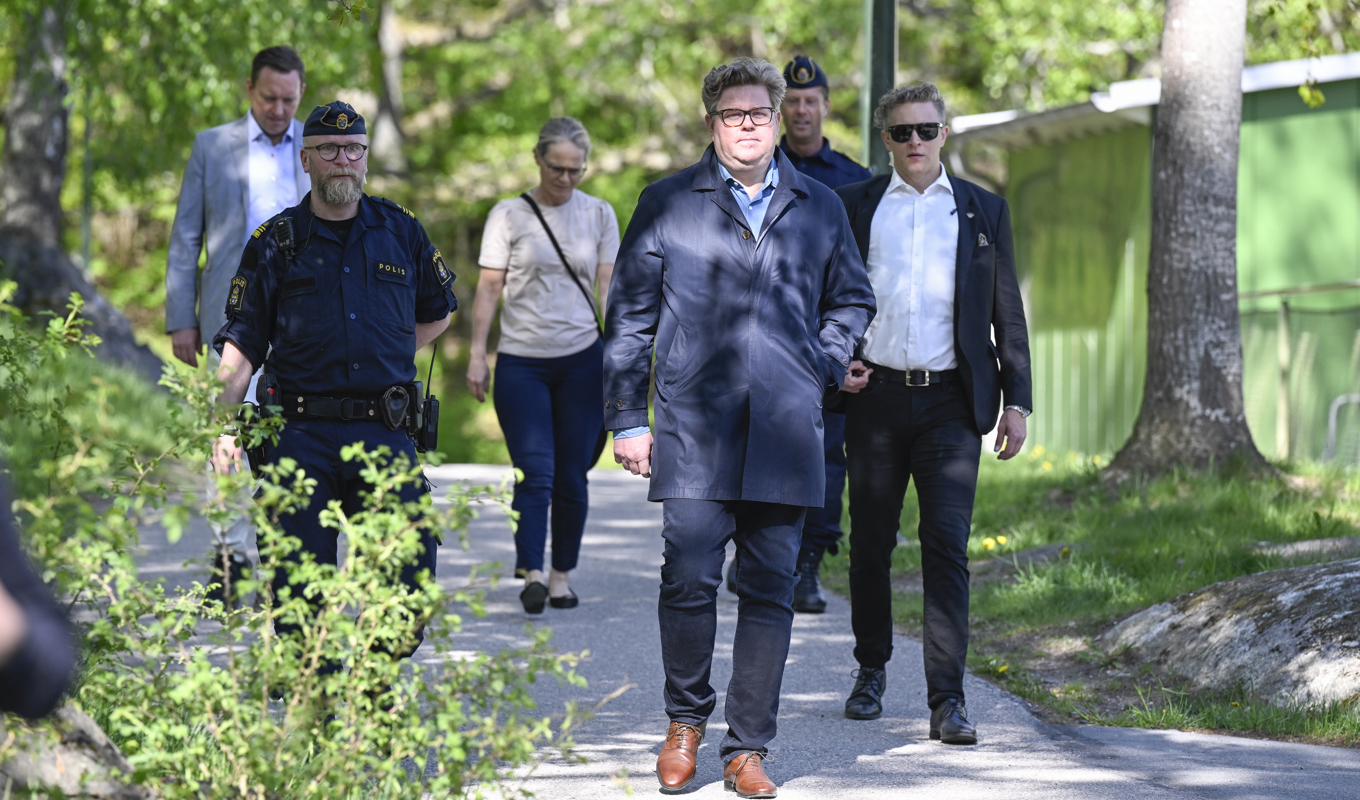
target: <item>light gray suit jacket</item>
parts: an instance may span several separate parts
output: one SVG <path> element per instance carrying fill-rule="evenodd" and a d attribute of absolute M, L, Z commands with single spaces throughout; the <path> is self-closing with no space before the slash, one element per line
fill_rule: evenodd
<path fill-rule="evenodd" d="M 170 239 L 166 277 L 166 332 L 199 326 L 203 342 L 209 342 L 225 322 L 225 307 L 230 284 L 240 264 L 245 239 L 249 189 L 247 116 L 197 134 L 183 180 Z M 295 177 L 299 199 L 310 190 L 310 178 L 296 161 L 302 145 L 302 123 L 295 119 L 290 125 L 295 159 Z M 200 280 L 198 273 L 199 256 L 206 247 L 207 260 Z"/>

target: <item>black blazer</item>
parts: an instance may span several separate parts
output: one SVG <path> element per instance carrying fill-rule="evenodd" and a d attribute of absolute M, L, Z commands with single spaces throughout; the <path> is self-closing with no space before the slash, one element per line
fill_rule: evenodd
<path fill-rule="evenodd" d="M 971 182 L 949 175 L 956 199 L 959 219 L 954 312 L 955 351 L 964 390 L 972 409 L 979 434 L 987 433 L 996 425 L 1003 396 L 1006 404 L 1033 409 L 1032 384 L 1027 328 L 1016 271 L 1009 209 L 1005 200 Z M 886 174 L 836 189 L 845 206 L 862 257 L 867 265 L 872 218 L 891 178 Z"/>

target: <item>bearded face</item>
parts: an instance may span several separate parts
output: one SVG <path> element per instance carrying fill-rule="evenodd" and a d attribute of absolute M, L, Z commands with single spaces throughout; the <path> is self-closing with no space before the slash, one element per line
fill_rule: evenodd
<path fill-rule="evenodd" d="M 362 190 L 366 182 L 366 170 L 355 169 L 353 165 L 326 164 L 330 169 L 322 171 L 313 171 L 311 175 L 312 187 L 321 201 L 329 205 L 343 206 L 358 202 L 362 196 Z"/>

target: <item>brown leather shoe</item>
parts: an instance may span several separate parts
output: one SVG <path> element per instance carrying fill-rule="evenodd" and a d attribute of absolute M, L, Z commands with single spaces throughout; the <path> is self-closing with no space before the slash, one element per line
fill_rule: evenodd
<path fill-rule="evenodd" d="M 706 723 L 696 726 L 673 720 L 669 726 L 665 742 L 657 758 L 656 769 L 663 793 L 673 793 L 682 791 L 693 781 L 696 771 L 697 752 L 705 734 Z"/>
<path fill-rule="evenodd" d="M 763 756 L 760 752 L 751 751 L 738 755 L 729 762 L 724 771 L 724 789 L 735 792 L 739 798 L 775 798 L 777 794 L 777 786 L 766 774 L 763 768 Z"/>

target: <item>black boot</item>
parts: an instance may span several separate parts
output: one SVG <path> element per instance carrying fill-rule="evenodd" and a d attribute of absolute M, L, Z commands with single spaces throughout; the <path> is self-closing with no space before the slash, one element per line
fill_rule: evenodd
<path fill-rule="evenodd" d="M 862 667 L 853 673 L 856 681 L 851 693 L 846 701 L 844 714 L 846 718 L 857 720 L 873 720 L 879 718 L 883 711 L 882 701 L 886 685 L 886 670 Z"/>
<path fill-rule="evenodd" d="M 819 570 L 822 557 L 821 552 L 811 553 L 805 551 L 800 557 L 798 565 L 799 578 L 794 590 L 793 608 L 795 612 L 819 614 L 825 612 L 827 603 L 820 590 L 819 581 Z"/>

